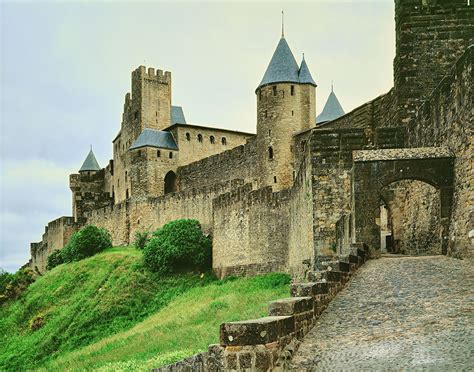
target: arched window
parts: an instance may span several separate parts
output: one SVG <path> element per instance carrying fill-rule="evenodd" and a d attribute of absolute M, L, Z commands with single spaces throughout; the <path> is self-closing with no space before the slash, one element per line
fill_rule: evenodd
<path fill-rule="evenodd" d="M 190 141 L 191 140 L 191 136 L 190 133 L 187 132 L 185 135 L 187 141 Z"/>
<path fill-rule="evenodd" d="M 269 159 L 273 159 L 274 157 L 274 155 L 273 148 L 271 147 L 268 148 L 268 153 Z"/>
<path fill-rule="evenodd" d="M 169 158 L 172 159 L 173 158 L 173 154 L 171 151 L 169 154 Z"/>
<path fill-rule="evenodd" d="M 165 194 L 178 191 L 177 190 L 177 179 L 176 175 L 173 171 L 169 171 L 166 175 L 164 179 L 164 184 L 165 182 L 164 189 Z"/>
<path fill-rule="evenodd" d="M 210 143 L 213 144 L 215 143 L 215 137 L 211 135 L 210 138 Z"/>
<path fill-rule="evenodd" d="M 161 151 L 159 150 L 157 150 L 157 157 L 161 157 Z"/>
<path fill-rule="evenodd" d="M 275 185 L 277 182 L 277 178 L 278 177 L 274 176 L 274 181 Z"/>
<path fill-rule="evenodd" d="M 203 140 L 203 138 L 201 134 L 198 134 L 197 138 L 199 142 L 202 142 Z"/>
<path fill-rule="evenodd" d="M 227 143 L 227 141 L 225 137 L 222 137 L 221 141 L 222 145 L 226 145 Z"/>

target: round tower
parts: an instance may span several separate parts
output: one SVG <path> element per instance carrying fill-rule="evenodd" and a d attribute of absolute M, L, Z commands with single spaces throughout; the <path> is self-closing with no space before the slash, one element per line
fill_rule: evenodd
<path fill-rule="evenodd" d="M 300 67 L 297 63 L 283 35 L 282 35 L 262 80 L 256 90 L 257 102 L 257 151 L 259 166 L 259 187 L 272 186 L 275 192 L 292 186 L 294 173 L 293 134 L 315 127 L 316 120 L 316 86 L 305 60 L 304 55 Z"/>

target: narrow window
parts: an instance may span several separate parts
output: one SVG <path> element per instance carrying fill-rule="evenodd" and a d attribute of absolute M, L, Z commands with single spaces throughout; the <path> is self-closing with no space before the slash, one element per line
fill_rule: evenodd
<path fill-rule="evenodd" d="M 139 150 L 138 153 L 138 157 L 141 157 L 141 150 Z"/>
<path fill-rule="evenodd" d="M 294 85 L 291 85 L 290 92 L 292 97 L 294 94 Z"/>
<path fill-rule="evenodd" d="M 296 173 L 294 170 L 293 172 L 293 179 L 294 181 L 296 177 Z"/>
<path fill-rule="evenodd" d="M 158 112 L 156 110 L 156 116 L 158 116 Z"/>
<path fill-rule="evenodd" d="M 264 117 L 267 118 L 268 117 L 268 113 L 266 109 L 264 112 Z"/>
<path fill-rule="evenodd" d="M 128 174 L 127 170 L 125 173 L 125 182 L 127 182 Z"/>
<path fill-rule="evenodd" d="M 263 99 L 262 98 L 262 92 L 260 88 L 259 93 L 259 100 Z"/>
<path fill-rule="evenodd" d="M 197 138 L 199 142 L 202 142 L 203 140 L 203 138 L 201 134 L 198 134 Z"/>
<path fill-rule="evenodd" d="M 139 112 L 137 111 L 135 111 L 134 114 L 134 119 L 138 119 Z"/>
<path fill-rule="evenodd" d="M 273 86 L 273 96 L 276 96 L 277 94 L 277 86 Z"/>
<path fill-rule="evenodd" d="M 157 150 L 157 157 L 161 157 L 161 151 L 159 150 Z"/>
<path fill-rule="evenodd" d="M 169 158 L 172 159 L 173 158 L 173 154 L 171 151 L 169 154 Z"/>
<path fill-rule="evenodd" d="M 275 185 L 277 182 L 277 178 L 278 177 L 274 176 L 274 181 Z"/>
<path fill-rule="evenodd" d="M 186 140 L 189 141 L 191 140 L 190 132 L 189 134 L 188 132 L 184 135 L 186 136 Z"/>
<path fill-rule="evenodd" d="M 129 191 L 130 190 L 126 189 L 126 199 L 130 198 L 129 197 Z"/>
<path fill-rule="evenodd" d="M 226 145 L 227 143 L 227 141 L 225 137 L 222 137 L 221 141 L 222 145 Z"/>
<path fill-rule="evenodd" d="M 211 144 L 215 144 L 215 137 L 214 136 L 210 136 L 210 142 Z"/>
<path fill-rule="evenodd" d="M 272 146 L 271 148 L 270 146 L 268 149 L 268 153 L 269 159 L 273 159 L 274 155 Z"/>
<path fill-rule="evenodd" d="M 292 109 L 291 114 L 293 117 L 294 115 L 294 111 Z"/>
<path fill-rule="evenodd" d="M 268 135 L 271 136 L 271 130 L 268 130 Z"/>
<path fill-rule="evenodd" d="M 117 179 L 117 187 L 121 186 L 120 185 L 120 179 Z"/>

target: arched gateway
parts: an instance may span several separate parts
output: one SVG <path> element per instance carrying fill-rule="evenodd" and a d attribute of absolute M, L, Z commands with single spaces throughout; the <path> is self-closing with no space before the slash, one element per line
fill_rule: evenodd
<path fill-rule="evenodd" d="M 412 148 L 410 149 L 396 149 L 353 151 L 353 158 L 354 163 L 352 173 L 352 201 L 353 235 L 356 241 L 365 243 L 376 250 L 380 249 L 380 227 L 376 222 L 382 189 L 391 183 L 402 180 L 416 180 L 425 182 L 433 186 L 440 191 L 441 206 L 440 211 L 440 218 L 442 230 L 442 253 L 446 255 L 448 244 L 448 233 L 450 225 L 453 193 L 453 176 L 454 158 L 446 148 Z"/>

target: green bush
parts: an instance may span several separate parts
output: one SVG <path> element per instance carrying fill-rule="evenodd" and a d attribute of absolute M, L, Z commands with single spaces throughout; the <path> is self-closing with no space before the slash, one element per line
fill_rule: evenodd
<path fill-rule="evenodd" d="M 112 242 L 111 237 L 108 231 L 93 225 L 88 225 L 77 232 L 73 234 L 67 244 L 61 251 L 61 255 L 64 262 L 68 262 L 77 261 L 92 256 L 101 251 L 112 246 Z"/>
<path fill-rule="evenodd" d="M 29 268 L 25 268 L 18 270 L 15 274 L 11 274 L 2 270 L 1 269 L 0 276 L 0 304 L 1 304 L 11 299 L 16 298 L 32 283 L 34 282 L 35 278 L 33 271 Z"/>
<path fill-rule="evenodd" d="M 64 261 L 64 260 L 62 252 L 60 250 L 56 250 L 50 254 L 47 259 L 47 270 L 50 270 L 59 265 L 65 262 Z"/>
<path fill-rule="evenodd" d="M 204 235 L 198 221 L 187 219 L 180 219 L 171 222 L 165 225 L 160 229 L 153 233 L 153 236 L 144 248 L 144 261 L 146 266 L 151 270 L 156 272 L 165 273 L 180 272 L 194 270 L 205 271 L 211 267 L 212 251 L 212 244 L 209 238 Z"/>
<path fill-rule="evenodd" d="M 138 250 L 143 250 L 147 242 L 149 241 L 150 233 L 149 231 L 145 231 L 141 232 L 137 231 L 136 233 L 135 231 L 135 237 L 134 244 L 135 248 L 140 249 Z"/>

